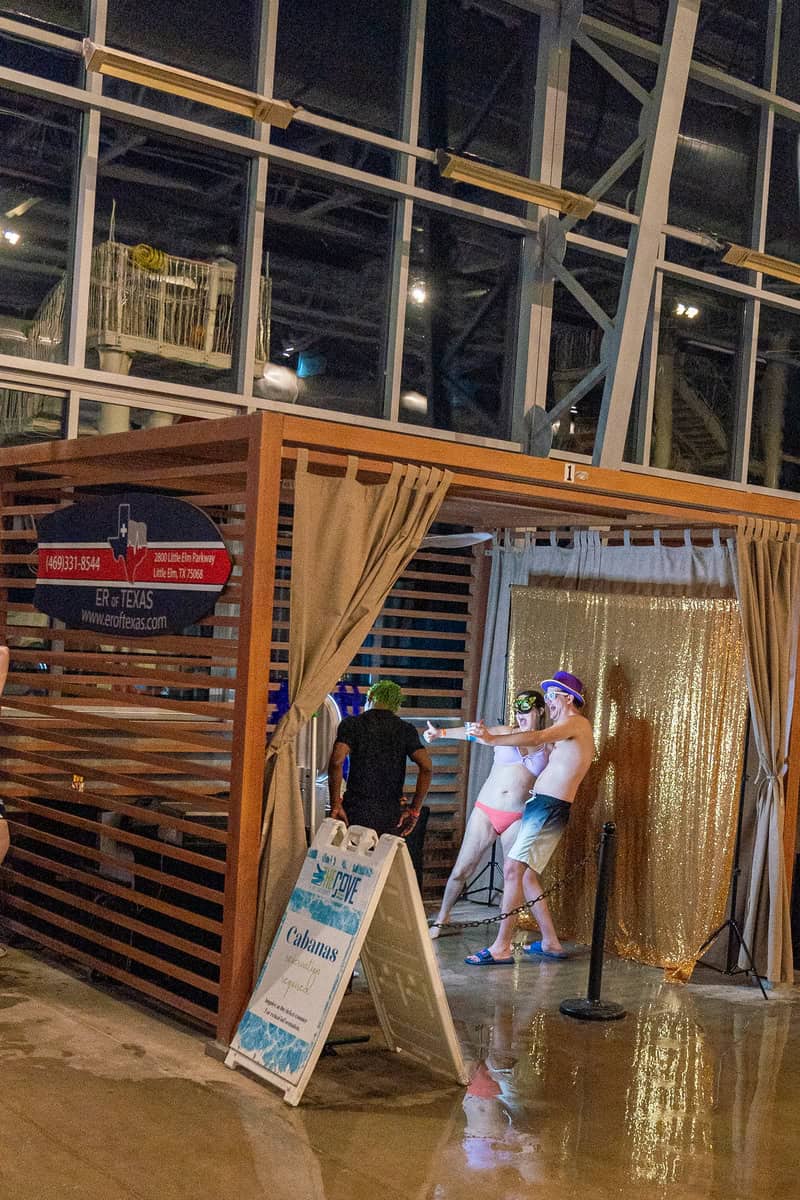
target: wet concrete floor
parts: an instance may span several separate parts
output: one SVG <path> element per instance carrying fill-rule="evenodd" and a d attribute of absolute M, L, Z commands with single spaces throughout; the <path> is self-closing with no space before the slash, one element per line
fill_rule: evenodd
<path fill-rule="evenodd" d="M 773 992 L 766 1004 L 755 988 L 699 971 L 688 987 L 664 984 L 661 972 L 610 959 L 606 966 L 603 995 L 626 1005 L 626 1019 L 597 1026 L 559 1015 L 559 1000 L 585 992 L 587 958 L 469 970 L 460 960 L 476 946 L 462 935 L 438 942 L 443 979 L 473 1080 L 468 1090 L 434 1078 L 385 1050 L 369 996 L 359 983 L 345 1004 L 334 1035 L 369 1032 L 372 1040 L 321 1059 L 301 1106 L 293 1110 L 271 1089 L 207 1056 L 204 1036 L 19 948 L 0 959 L 0 1199 L 7 1200 L 370 1200 L 377 1195 L 390 1200 L 521 1200 L 529 1197 L 644 1200 L 753 1197 L 781 1199 L 800 1196 L 800 990 Z"/>

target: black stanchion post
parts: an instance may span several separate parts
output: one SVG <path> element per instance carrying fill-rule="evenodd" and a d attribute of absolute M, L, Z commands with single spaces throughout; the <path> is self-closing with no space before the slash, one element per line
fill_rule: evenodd
<path fill-rule="evenodd" d="M 598 872 L 588 984 L 586 997 L 565 999 L 560 1005 L 560 1012 L 577 1019 L 599 1021 L 622 1019 L 627 1013 L 619 1003 L 601 1001 L 601 989 L 607 909 L 615 848 L 616 828 L 614 822 L 606 822 L 603 827 L 599 853 Z"/>

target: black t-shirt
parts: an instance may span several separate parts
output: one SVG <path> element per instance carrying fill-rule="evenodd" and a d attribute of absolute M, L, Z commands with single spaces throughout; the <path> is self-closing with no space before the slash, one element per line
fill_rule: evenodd
<path fill-rule="evenodd" d="M 350 764 L 346 790 L 346 799 L 375 803 L 399 801 L 403 793 L 406 770 L 406 760 L 423 747 L 416 729 L 410 722 L 404 721 L 387 709 L 372 709 L 355 717 L 347 717 L 339 725 L 335 741 L 348 745 L 350 753 Z"/>

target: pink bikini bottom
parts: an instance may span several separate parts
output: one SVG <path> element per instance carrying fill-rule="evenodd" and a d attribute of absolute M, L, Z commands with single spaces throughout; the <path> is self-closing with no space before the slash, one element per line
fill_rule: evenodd
<path fill-rule="evenodd" d="M 481 810 L 488 818 L 496 834 L 500 836 L 516 822 L 520 820 L 522 813 L 521 811 L 516 811 L 499 810 L 488 806 L 480 801 L 476 801 L 475 807 Z"/>

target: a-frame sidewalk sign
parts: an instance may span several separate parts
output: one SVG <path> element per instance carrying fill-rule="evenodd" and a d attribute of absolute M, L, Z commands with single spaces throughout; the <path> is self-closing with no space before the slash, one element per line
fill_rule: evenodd
<path fill-rule="evenodd" d="M 468 1078 L 428 931 L 423 905 L 407 848 L 402 838 L 386 835 L 378 838 L 374 831 L 327 818 L 320 827 L 307 855 L 256 987 L 226 1056 L 226 1065 L 242 1067 L 280 1088 L 288 1104 L 298 1104 L 308 1083 L 359 958 L 389 1047 L 427 1067 L 432 1072 L 466 1086 Z"/>

